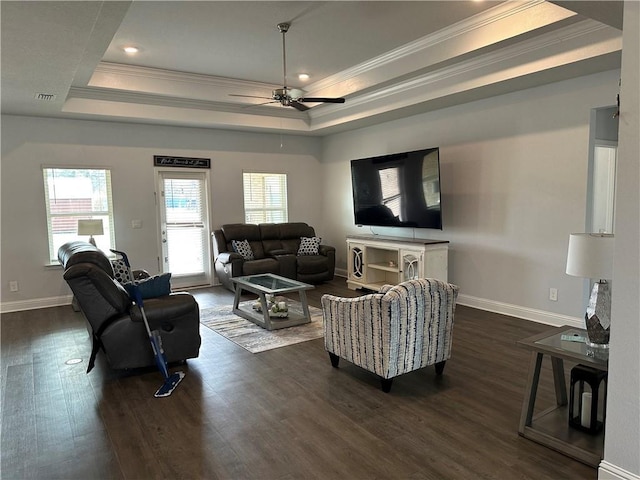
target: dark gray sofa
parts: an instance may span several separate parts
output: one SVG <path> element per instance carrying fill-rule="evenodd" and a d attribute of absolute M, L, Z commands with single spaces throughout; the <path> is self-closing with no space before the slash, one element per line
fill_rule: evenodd
<path fill-rule="evenodd" d="M 226 224 L 213 232 L 212 237 L 215 259 L 215 269 L 217 277 L 224 286 L 231 291 L 235 290 L 231 278 L 241 276 L 265 273 L 272 273 L 306 283 L 316 284 L 333 279 L 335 270 L 335 247 L 321 244 L 317 255 L 297 255 L 302 237 L 316 237 L 314 228 L 303 222 L 252 224 Z M 245 260 L 240 254 L 233 251 L 232 240 L 242 241 L 247 239 L 254 254 L 255 260 Z"/>
<path fill-rule="evenodd" d="M 64 278 L 70 287 L 88 323 L 94 349 L 87 371 L 91 370 L 95 356 L 99 349 L 103 349 L 111 369 L 130 369 L 155 365 L 155 359 L 139 309 L 133 305 L 128 293 L 120 283 L 114 279 L 112 264 L 103 252 L 88 242 L 74 241 L 61 246 L 58 252 L 58 258 L 64 269 Z M 171 363 L 198 357 L 201 340 L 199 332 L 199 307 L 193 296 L 187 293 L 173 293 L 144 300 L 144 309 L 151 329 L 160 331 L 167 361 Z"/>

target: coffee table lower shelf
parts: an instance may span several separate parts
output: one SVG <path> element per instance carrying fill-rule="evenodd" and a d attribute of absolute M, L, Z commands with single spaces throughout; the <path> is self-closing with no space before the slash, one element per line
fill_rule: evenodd
<path fill-rule="evenodd" d="M 531 425 L 525 426 L 519 434 L 523 437 L 541 444 L 573 458 L 592 467 L 598 467 L 603 456 L 604 444 L 604 435 L 603 430 L 595 436 L 573 428 L 568 424 L 569 410 L 567 405 L 548 408 L 532 418 Z"/>
<path fill-rule="evenodd" d="M 250 307 L 239 305 L 238 307 L 233 309 L 233 313 L 262 327 L 269 330 L 274 330 L 296 326 L 311 322 L 310 316 L 304 314 L 290 307 L 287 317 L 279 317 L 271 316 L 269 319 L 270 321 L 268 325 L 266 324 L 263 313 L 257 311 Z"/>

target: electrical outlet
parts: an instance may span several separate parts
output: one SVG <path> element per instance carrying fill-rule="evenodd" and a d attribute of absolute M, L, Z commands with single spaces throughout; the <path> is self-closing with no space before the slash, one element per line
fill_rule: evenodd
<path fill-rule="evenodd" d="M 553 301 L 557 301 L 558 299 L 558 292 L 557 288 L 550 288 L 549 291 L 549 300 Z"/>
<path fill-rule="evenodd" d="M 10 281 L 9 283 L 9 287 L 11 292 L 18 292 L 19 289 L 17 281 Z"/>

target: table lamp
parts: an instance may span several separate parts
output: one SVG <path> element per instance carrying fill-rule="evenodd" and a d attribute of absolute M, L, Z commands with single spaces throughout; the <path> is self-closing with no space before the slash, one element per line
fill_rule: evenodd
<path fill-rule="evenodd" d="M 608 281 L 613 277 L 613 266 L 614 234 L 577 233 L 570 235 L 567 258 L 566 273 L 570 275 L 598 280 L 593 286 L 585 316 L 585 321 L 587 333 L 587 343 L 590 347 L 599 348 L 609 348 L 610 325 L 611 295 Z"/>
<path fill-rule="evenodd" d="M 78 235 L 90 235 L 89 241 L 92 245 L 96 246 L 95 240 L 92 235 L 103 235 L 103 223 L 102 219 L 79 219 L 78 224 L 77 230 Z"/>

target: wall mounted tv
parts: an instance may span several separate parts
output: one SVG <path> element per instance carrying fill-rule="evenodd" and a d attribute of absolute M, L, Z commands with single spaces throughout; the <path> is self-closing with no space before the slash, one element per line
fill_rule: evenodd
<path fill-rule="evenodd" d="M 385 226 L 442 229 L 440 184 L 439 147 L 355 160 L 351 161 L 352 185 L 355 221 L 356 225 Z"/>

